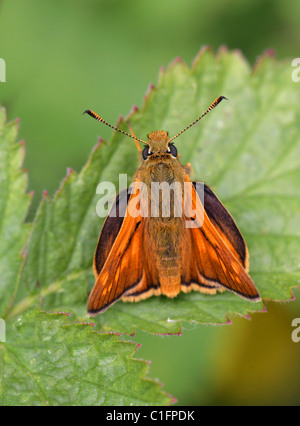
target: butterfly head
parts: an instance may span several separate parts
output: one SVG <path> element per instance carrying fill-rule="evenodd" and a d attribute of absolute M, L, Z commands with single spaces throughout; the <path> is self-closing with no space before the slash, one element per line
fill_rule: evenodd
<path fill-rule="evenodd" d="M 175 147 L 172 143 L 169 143 L 169 137 L 167 132 L 163 131 L 152 131 L 148 136 L 148 145 L 144 148 L 143 153 L 143 157 L 145 161 L 149 156 L 153 155 L 169 154 L 176 158 L 177 154 L 177 151 Z"/>

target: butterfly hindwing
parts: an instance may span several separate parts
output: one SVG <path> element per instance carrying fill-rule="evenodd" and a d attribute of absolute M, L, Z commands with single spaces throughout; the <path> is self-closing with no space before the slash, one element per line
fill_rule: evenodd
<path fill-rule="evenodd" d="M 209 200 L 210 204 L 206 212 L 205 197 L 203 206 L 194 187 L 193 188 L 192 195 L 194 199 L 198 198 L 198 204 L 197 211 L 198 217 L 203 217 L 203 222 L 187 230 L 186 244 L 191 247 L 191 251 L 192 255 L 186 259 L 186 266 L 183 262 L 183 291 L 188 291 L 189 284 L 195 288 L 195 284 L 199 286 L 199 291 L 204 291 L 215 292 L 217 288 L 225 288 L 251 300 L 259 300 L 260 298 L 257 290 L 246 270 L 247 262 L 246 248 L 242 248 L 243 244 L 239 236 L 240 234 L 230 215 L 217 199 L 208 187 L 205 189 L 206 200 Z M 185 179 L 188 183 L 189 179 L 187 175 Z M 195 202 L 190 200 L 190 206 Z M 189 219 L 194 216 L 191 212 Z"/>
<path fill-rule="evenodd" d="M 230 214 L 211 189 L 205 184 L 204 187 L 204 208 L 210 220 L 224 241 L 235 255 L 239 259 L 246 270 L 248 270 L 249 264 L 248 257 L 249 259 L 248 250 L 245 241 L 234 220 Z M 194 181 L 195 190 L 197 188 Z"/>

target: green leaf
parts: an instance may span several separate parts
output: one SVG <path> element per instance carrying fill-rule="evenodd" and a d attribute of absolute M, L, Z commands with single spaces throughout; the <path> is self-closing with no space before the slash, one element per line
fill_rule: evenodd
<path fill-rule="evenodd" d="M 24 151 L 24 143 L 16 143 L 17 127 L 16 122 L 6 124 L 6 118 L 4 109 L 0 108 L 0 113 L 0 278 L 0 318 L 4 316 L 9 306 L 16 291 L 19 281 L 20 268 L 24 260 L 22 254 L 29 231 L 30 227 L 23 223 L 29 206 L 31 195 L 25 193 L 27 185 L 27 175 L 19 168 L 23 165 Z"/>
<path fill-rule="evenodd" d="M 291 288 L 300 284 L 300 233 L 298 224 L 300 218 L 299 187 L 300 177 L 299 106 L 300 88 L 292 81 L 290 62 L 277 62 L 269 55 L 260 58 L 253 71 L 239 52 L 229 52 L 222 48 L 216 57 L 209 49 L 202 49 L 191 69 L 180 61 L 176 61 L 160 76 L 158 87 L 148 91 L 142 110 L 135 110 L 130 117 L 131 125 L 138 137 L 144 139 L 151 130 L 166 129 L 171 137 L 200 115 L 218 95 L 225 95 L 230 101 L 223 103 L 195 126 L 175 141 L 183 163 L 191 162 L 193 170 L 193 178 L 209 184 L 234 217 L 248 244 L 250 255 L 250 272 L 261 295 L 264 299 L 283 300 L 291 298 Z M 87 295 L 93 284 L 92 259 L 103 220 L 96 216 L 96 204 L 100 197 L 96 193 L 97 184 L 102 181 L 110 181 L 117 185 L 119 173 L 127 173 L 130 180 L 139 163 L 135 144 L 125 136 L 114 134 L 109 144 L 98 144 L 80 175 L 70 172 L 54 199 L 44 197 L 37 214 L 28 250 L 27 260 L 22 279 L 27 290 L 27 298 L 21 298 L 10 313 L 11 317 L 42 300 L 43 309 L 68 310 L 84 320 L 86 316 Z M 100 329 L 132 334 L 137 328 L 153 333 L 179 333 L 184 322 L 203 323 L 227 323 L 233 314 L 245 315 L 263 308 L 263 304 L 250 302 L 230 293 L 213 296 L 195 293 L 183 294 L 172 300 L 162 296 L 134 304 L 119 302 L 94 320 Z M 96 132 L 102 132 L 98 122 L 90 121 Z M 121 120 L 117 125 L 127 130 L 126 123 Z"/>
<path fill-rule="evenodd" d="M 30 311 L 9 324 L 6 344 L 0 344 L 0 406 L 30 405 L 52 405 L 56 406 L 69 405 L 86 405 L 90 406 L 105 405 L 157 405 L 168 404 L 171 400 L 170 396 L 161 392 L 159 383 L 151 380 L 143 379 L 148 369 L 147 361 L 136 360 L 131 357 L 139 345 L 133 343 L 116 341 L 118 336 L 111 334 L 103 334 L 92 331 L 91 324 L 75 324 L 66 319 L 66 314 L 50 314 L 34 311 Z"/>

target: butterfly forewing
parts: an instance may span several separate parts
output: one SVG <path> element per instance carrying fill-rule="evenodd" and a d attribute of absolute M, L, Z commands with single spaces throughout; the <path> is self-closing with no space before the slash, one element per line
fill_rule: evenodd
<path fill-rule="evenodd" d="M 96 251 L 95 260 L 100 259 L 100 254 L 103 265 L 101 269 L 96 265 L 94 269 L 96 277 L 96 281 L 89 298 L 88 309 L 89 314 L 94 315 L 107 309 L 110 305 L 118 300 L 129 290 L 134 288 L 142 279 L 143 271 L 141 255 L 142 253 L 142 237 L 141 216 L 135 217 L 128 215 L 122 220 L 121 226 L 114 241 L 111 239 L 109 244 L 103 248 L 98 248 L 102 238 L 100 237 L 98 246 Z M 109 230 L 111 218 L 105 224 L 102 233 L 106 234 Z M 107 258 L 104 257 L 108 253 Z"/>
<path fill-rule="evenodd" d="M 222 287 L 232 291 L 246 298 L 253 300 L 259 300 L 260 298 L 257 290 L 253 282 L 244 267 L 247 263 L 247 250 L 240 239 L 239 234 L 234 223 L 229 214 L 227 216 L 225 207 L 221 208 L 218 204 L 216 197 L 213 197 L 212 191 L 207 188 L 206 191 L 213 202 L 210 206 L 209 209 L 216 203 L 217 209 L 211 214 L 212 220 L 210 220 L 209 216 L 199 199 L 198 209 L 202 209 L 199 215 L 204 214 L 202 226 L 188 229 L 186 231 L 189 235 L 188 241 L 191 247 L 192 255 L 186 259 L 187 263 L 183 265 L 183 283 L 186 287 L 190 284 L 199 284 L 199 291 L 206 289 Z M 198 197 L 195 188 L 193 188 L 194 193 L 193 196 Z M 222 214 L 217 214 L 218 209 Z M 185 178 L 189 182 L 187 174 Z M 190 200 L 190 205 L 192 205 L 192 200 Z M 187 279 L 192 280 L 187 283 Z"/>

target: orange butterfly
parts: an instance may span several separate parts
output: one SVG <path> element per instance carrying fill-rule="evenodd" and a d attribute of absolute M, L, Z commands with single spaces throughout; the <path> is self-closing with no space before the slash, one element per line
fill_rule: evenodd
<path fill-rule="evenodd" d="M 164 295 L 174 298 L 182 291 L 186 293 L 192 290 L 213 294 L 219 291 L 229 290 L 245 298 L 255 301 L 261 300 L 259 294 L 248 273 L 249 265 L 249 257 L 246 244 L 232 217 L 210 188 L 206 185 L 198 186 L 196 182 L 191 182 L 188 173 L 188 166 L 184 167 L 180 164 L 173 140 L 183 133 L 219 104 L 224 97 L 220 96 L 214 101 L 205 113 L 171 139 L 165 131 L 158 131 L 150 133 L 146 142 L 109 124 L 94 112 L 89 110 L 85 111 L 95 119 L 134 139 L 144 158 L 133 179 L 134 185 L 131 191 L 125 190 L 118 195 L 112 208 L 117 214 L 108 216 L 101 231 L 94 258 L 94 272 L 96 281 L 88 302 L 88 313 L 94 315 L 103 312 L 116 301 L 120 300 L 137 302 L 153 295 Z M 164 182 L 174 187 L 170 190 L 168 200 L 170 202 L 169 215 L 164 215 L 165 198 L 154 191 L 154 183 L 163 184 Z M 139 142 L 146 144 L 143 150 L 139 147 Z M 190 184 L 190 191 L 184 190 Z M 179 207 L 182 214 L 176 214 Z M 172 190 L 177 186 L 181 191 Z"/>

